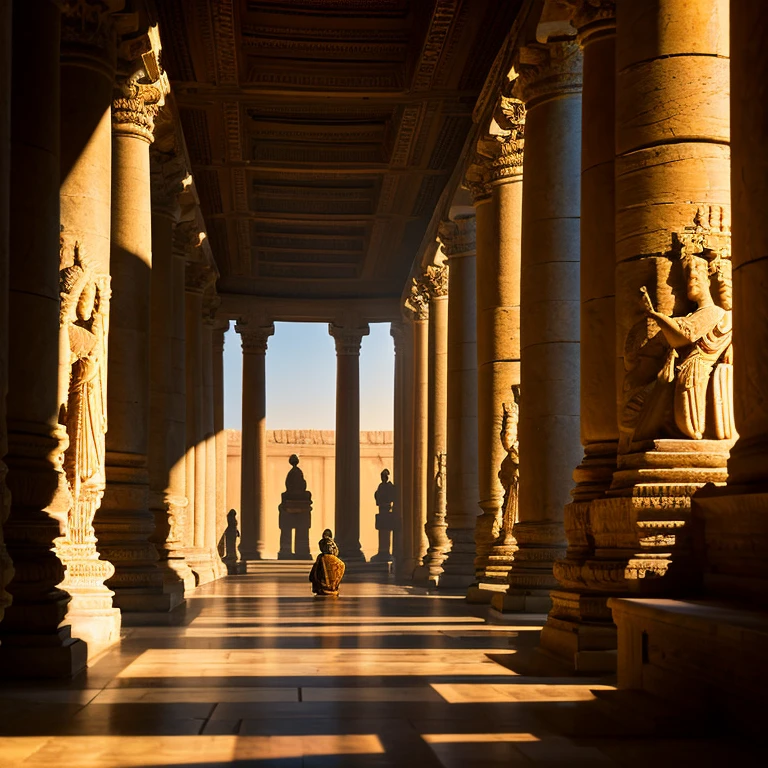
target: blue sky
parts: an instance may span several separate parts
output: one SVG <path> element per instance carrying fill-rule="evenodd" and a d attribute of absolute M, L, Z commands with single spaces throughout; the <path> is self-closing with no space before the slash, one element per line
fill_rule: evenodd
<path fill-rule="evenodd" d="M 266 361 L 267 387 L 267 429 L 335 429 L 335 382 L 336 360 L 334 341 L 328 333 L 328 324 L 312 323 L 275 323 L 275 334 L 270 338 Z M 387 322 L 370 325 L 370 335 L 363 338 L 360 362 L 361 400 L 361 430 L 391 430 L 393 422 L 394 349 Z M 224 359 L 224 428 L 241 429 L 241 402 L 242 368 L 240 340 L 232 327 L 225 336 Z"/>

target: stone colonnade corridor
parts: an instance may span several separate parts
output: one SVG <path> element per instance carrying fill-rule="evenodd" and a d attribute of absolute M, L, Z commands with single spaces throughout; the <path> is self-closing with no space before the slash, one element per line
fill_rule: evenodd
<path fill-rule="evenodd" d="M 180 626 L 124 628 L 122 641 L 72 682 L 4 685 L 0 721 L 2 765 L 122 768 L 130 766 L 334 766 L 378 766 L 466 768 L 497 765 L 640 766 L 751 766 L 761 764 L 735 744 L 684 736 L 685 719 L 655 703 L 655 721 L 633 701 L 632 727 L 610 679 L 524 676 L 515 672 L 537 643 L 544 616 L 529 614 L 510 624 L 492 624 L 457 595 L 437 594 L 352 574 L 339 600 L 316 600 L 309 595 L 304 565 L 264 563 L 255 574 L 226 578 L 199 588 L 189 597 L 187 613 Z M 664 720 L 671 739 L 652 730 Z"/>

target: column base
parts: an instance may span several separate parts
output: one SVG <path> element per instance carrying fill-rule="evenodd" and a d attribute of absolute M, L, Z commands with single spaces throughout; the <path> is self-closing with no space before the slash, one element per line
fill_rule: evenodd
<path fill-rule="evenodd" d="M 83 609 L 72 611 L 68 611 L 65 620 L 71 627 L 72 633 L 87 644 L 87 655 L 89 664 L 104 651 L 120 640 L 121 620 L 121 611 L 116 608 L 106 608 L 89 610 Z"/>
<path fill-rule="evenodd" d="M 506 593 L 509 587 L 509 583 L 505 581 L 504 582 L 490 581 L 476 581 L 468 587 L 466 596 L 467 602 L 474 604 L 490 604 L 494 596 L 500 593 Z"/>
<path fill-rule="evenodd" d="M 444 570 L 439 566 L 435 567 L 424 564 L 416 567 L 413 572 L 412 581 L 415 586 L 426 587 L 437 586 Z"/>
<path fill-rule="evenodd" d="M 194 547 L 186 550 L 185 557 L 187 563 L 194 574 L 197 586 L 212 582 L 218 578 L 217 573 L 214 554 L 209 550 L 202 548 Z"/>
<path fill-rule="evenodd" d="M 494 618 L 502 620 L 512 620 L 513 618 L 510 614 L 519 613 L 548 614 L 552 604 L 549 589 L 540 590 L 535 589 L 526 591 L 520 590 L 513 590 L 503 593 L 496 593 L 491 599 L 491 609 L 490 613 Z"/>
<path fill-rule="evenodd" d="M 154 613 L 159 614 L 168 613 L 184 603 L 183 585 L 168 585 L 167 590 L 160 591 L 143 587 L 115 589 L 114 605 L 124 613 Z"/>
<path fill-rule="evenodd" d="M 71 637 L 71 629 L 68 625 L 60 628 L 55 635 L 4 635 L 0 647 L 0 676 L 9 679 L 19 679 L 24 678 L 41 679 L 72 678 L 86 668 L 88 657 L 88 647 L 82 640 Z"/>
<path fill-rule="evenodd" d="M 608 596 L 587 594 L 564 590 L 550 592 L 553 606 L 541 635 L 540 644 L 541 650 L 567 666 L 572 673 L 613 673 L 616 667 L 617 632 L 607 605 Z"/>
<path fill-rule="evenodd" d="M 442 564 L 443 572 L 440 577 L 439 588 L 466 590 L 475 580 L 475 529 L 452 528 L 448 527 L 448 536 L 451 542 L 451 549 L 447 552 Z"/>
<path fill-rule="evenodd" d="M 393 562 L 394 558 L 389 552 L 379 552 L 371 557 L 370 562 L 373 563 L 388 563 Z"/>

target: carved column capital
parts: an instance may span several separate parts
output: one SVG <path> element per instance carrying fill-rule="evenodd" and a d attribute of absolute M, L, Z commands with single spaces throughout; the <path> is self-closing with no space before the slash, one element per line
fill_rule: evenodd
<path fill-rule="evenodd" d="M 438 234 L 442 247 L 443 253 L 449 258 L 457 258 L 474 255 L 476 248 L 476 220 L 474 216 L 466 216 L 443 222 L 439 225 Z"/>
<path fill-rule="evenodd" d="M 580 46 L 574 39 L 543 44 L 534 44 L 520 48 L 517 53 L 514 68 L 518 75 L 513 87 L 513 95 L 525 103 L 527 110 L 538 103 L 554 98 L 572 93 L 580 93 L 582 88 L 582 55 Z"/>
<path fill-rule="evenodd" d="M 212 329 L 216 326 L 216 315 L 221 303 L 221 298 L 213 291 L 209 290 L 204 293 L 202 305 L 202 315 L 203 323 Z M 208 287 L 212 288 L 212 282 Z"/>
<path fill-rule="evenodd" d="M 616 22 L 616 0 L 565 0 L 573 9 L 571 22 L 578 32 L 578 40 L 582 47 L 600 37 L 615 34 Z"/>
<path fill-rule="evenodd" d="M 405 321 L 403 320 L 392 321 L 390 325 L 390 335 L 393 337 L 395 354 L 396 356 L 404 353 L 407 339 Z"/>
<path fill-rule="evenodd" d="M 523 102 L 516 98 L 508 96 L 502 96 L 495 112 L 494 119 L 502 133 L 494 137 L 496 146 L 490 159 L 489 170 L 489 181 L 490 185 L 501 183 L 520 177 L 523 172 L 525 106 Z"/>
<path fill-rule="evenodd" d="M 205 238 L 205 233 L 201 231 L 198 222 L 194 220 L 178 222 L 174 228 L 174 238 L 173 243 L 174 255 L 191 262 L 199 262 L 203 261 L 201 252 L 202 243 Z"/>
<path fill-rule="evenodd" d="M 411 316 L 407 319 L 414 321 L 426 321 L 429 316 L 429 306 L 430 296 L 426 285 L 423 278 L 413 278 L 411 283 L 410 292 L 404 303 L 404 312 Z"/>
<path fill-rule="evenodd" d="M 61 11 L 61 43 L 62 61 L 76 59 L 79 64 L 102 70 L 113 78 L 119 31 L 114 14 L 122 10 L 126 0 L 59 0 Z"/>
<path fill-rule="evenodd" d="M 152 143 L 154 136 L 155 119 L 161 106 L 165 103 L 165 97 L 170 91 L 169 79 L 160 64 L 161 45 L 157 26 L 150 28 L 147 33 L 139 37 L 122 41 L 118 55 L 124 72 L 118 81 L 112 107 L 113 130 L 116 134 L 136 137 Z"/>
<path fill-rule="evenodd" d="M 273 335 L 275 330 L 273 322 L 266 325 L 257 325 L 241 319 L 235 322 L 235 331 L 240 335 L 242 348 L 244 354 L 265 354 L 267 350 L 269 337 Z"/>
<path fill-rule="evenodd" d="M 362 337 L 368 335 L 370 331 L 367 323 L 353 326 L 349 325 L 340 325 L 333 323 L 329 323 L 329 333 L 335 340 L 337 355 L 359 355 Z"/>
<path fill-rule="evenodd" d="M 158 151 L 153 145 L 150 149 L 150 176 L 152 208 L 154 212 L 163 214 L 177 220 L 180 213 L 178 197 L 192 181 L 184 157 L 180 155 Z"/>
<path fill-rule="evenodd" d="M 475 204 L 479 203 L 490 198 L 491 194 L 490 177 L 490 158 L 488 154 L 481 151 L 480 142 L 478 142 L 478 148 L 473 157 L 471 163 L 467 166 L 462 184 L 463 187 L 468 190 Z"/>
<path fill-rule="evenodd" d="M 207 264 L 201 263 L 187 263 L 185 273 L 185 288 L 188 293 L 197 293 L 202 294 L 214 284 L 216 279 L 216 274 Z"/>
<path fill-rule="evenodd" d="M 423 284 L 428 294 L 430 299 L 446 297 L 448 294 L 448 286 L 449 268 L 447 264 L 442 265 L 429 265 L 426 269 L 423 279 Z"/>

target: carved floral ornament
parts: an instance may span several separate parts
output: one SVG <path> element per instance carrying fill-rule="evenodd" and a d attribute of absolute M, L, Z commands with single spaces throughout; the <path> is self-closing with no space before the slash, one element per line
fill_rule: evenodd
<path fill-rule="evenodd" d="M 274 334 L 275 329 L 272 323 L 263 325 L 252 323 L 246 320 L 238 320 L 235 324 L 235 331 L 240 335 L 241 339 L 242 349 L 244 353 L 266 354 L 268 343 L 268 338 Z"/>
<path fill-rule="evenodd" d="M 138 38 L 123 41 L 119 54 L 120 60 L 124 62 L 129 73 L 118 82 L 117 93 L 113 101 L 113 128 L 116 133 L 133 136 L 152 143 L 154 136 L 155 119 L 161 106 L 165 103 L 165 96 L 171 91 L 167 75 L 162 69 L 160 62 L 161 47 L 158 29 L 155 25 L 145 34 Z"/>
<path fill-rule="evenodd" d="M 449 278 L 449 268 L 447 264 L 443 265 L 429 265 L 426 269 L 423 281 L 430 298 L 438 298 L 448 296 Z"/>
<path fill-rule="evenodd" d="M 207 264 L 203 262 L 186 263 L 185 276 L 185 288 L 187 292 L 202 294 L 214 285 L 217 277 L 216 272 Z"/>
<path fill-rule="evenodd" d="M 429 316 L 429 307 L 430 295 L 426 284 L 423 278 L 413 278 L 411 284 L 410 293 L 404 303 L 404 310 L 411 315 L 410 319 L 421 321 L 427 320 Z"/>

